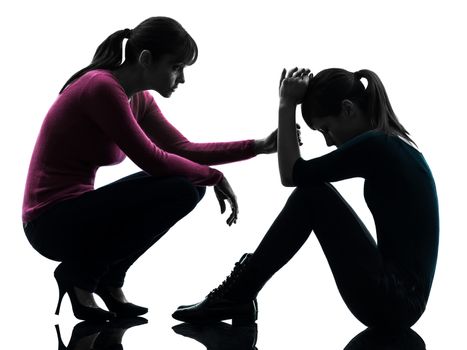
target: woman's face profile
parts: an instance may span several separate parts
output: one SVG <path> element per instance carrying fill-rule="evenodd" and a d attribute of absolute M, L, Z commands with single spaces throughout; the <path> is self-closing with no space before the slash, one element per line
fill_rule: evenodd
<path fill-rule="evenodd" d="M 176 58 L 172 55 L 163 55 L 152 62 L 146 70 L 146 79 L 150 88 L 156 91 L 164 97 L 169 98 L 177 88 L 179 84 L 183 84 L 185 82 L 184 73 L 185 64 L 176 60 Z"/>

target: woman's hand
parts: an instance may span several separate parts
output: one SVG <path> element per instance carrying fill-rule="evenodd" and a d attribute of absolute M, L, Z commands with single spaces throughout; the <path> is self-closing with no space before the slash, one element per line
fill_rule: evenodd
<path fill-rule="evenodd" d="M 278 129 L 276 129 L 276 130 L 266 137 L 266 138 L 255 140 L 255 154 L 269 154 L 277 152 L 277 139 Z M 298 123 L 296 124 L 297 138 L 300 146 L 304 144 L 302 142 L 301 139 L 301 135 L 300 126 Z"/>
<path fill-rule="evenodd" d="M 295 104 L 296 105 L 301 103 L 306 93 L 309 81 L 313 76 L 308 69 L 300 68 L 302 69 L 294 68 L 287 73 L 285 69 L 283 69 L 280 80 L 279 93 L 280 98 L 282 102 Z"/>
<path fill-rule="evenodd" d="M 216 185 L 214 187 L 214 191 L 217 198 L 219 202 L 221 210 L 221 215 L 226 211 L 225 199 L 230 204 L 231 208 L 231 214 L 225 222 L 230 226 L 237 221 L 238 212 L 238 204 L 236 198 L 236 196 L 233 191 L 230 185 L 224 176 L 221 181 Z"/>

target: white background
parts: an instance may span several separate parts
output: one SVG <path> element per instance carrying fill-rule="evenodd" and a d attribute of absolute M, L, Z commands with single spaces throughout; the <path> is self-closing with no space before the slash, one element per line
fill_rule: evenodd
<path fill-rule="evenodd" d="M 466 89 L 465 14 L 460 1 L 286 1 L 282 2 L 266 1 L 45 1 L 4 2 L 0 7 L 1 88 L 1 226 L 0 235 L 2 332 L 16 349 L 35 344 L 38 349 L 55 346 L 53 324 L 59 323 L 68 337 L 75 322 L 66 300 L 60 317 L 52 315 L 58 293 L 52 275 L 56 263 L 43 258 L 30 247 L 21 228 L 21 207 L 24 184 L 30 157 L 42 119 L 68 77 L 89 63 L 96 48 L 107 36 L 119 29 L 132 28 L 149 16 L 164 15 L 177 19 L 195 39 L 199 47 L 199 60 L 185 71 L 186 82 L 169 100 L 154 94 L 165 116 L 192 141 L 224 141 L 264 137 L 276 127 L 278 78 L 283 67 L 304 66 L 315 72 L 328 67 L 340 67 L 353 71 L 364 68 L 374 70 L 382 79 L 397 115 L 417 143 L 432 169 L 438 187 L 441 221 L 441 237 L 437 272 L 427 310 L 414 328 L 424 339 L 429 349 L 442 349 L 460 345 L 466 308 L 465 199 L 465 95 Z M 125 339 L 125 350 L 161 345 L 186 349 L 202 349 L 202 345 L 173 333 L 169 327 L 177 323 L 169 317 L 176 305 L 199 300 L 225 277 L 243 252 L 253 251 L 282 206 L 291 190 L 280 185 L 275 155 L 263 156 L 248 161 L 219 167 L 226 175 L 238 196 L 240 213 L 237 225 L 229 228 L 222 217 L 211 188 L 196 210 L 180 222 L 129 271 L 126 290 L 130 299 L 150 307 L 149 324 L 129 332 Z M 339 349 L 364 328 L 348 311 L 339 296 L 326 261 L 316 239 L 312 235 L 297 256 L 273 278 L 260 295 L 259 350 L 309 345 L 325 349 Z M 372 230 L 373 225 L 362 196 L 362 180 L 355 179 L 336 185 Z M 303 136 L 302 157 L 310 158 L 329 151 L 320 135 L 305 129 L 302 121 Z M 96 185 L 100 186 L 138 169 L 127 159 L 123 164 L 98 171 Z"/>

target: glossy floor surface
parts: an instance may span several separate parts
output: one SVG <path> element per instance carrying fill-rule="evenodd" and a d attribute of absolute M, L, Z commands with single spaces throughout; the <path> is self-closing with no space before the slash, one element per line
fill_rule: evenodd
<path fill-rule="evenodd" d="M 208 326 L 191 326 L 172 319 L 171 314 L 178 305 L 196 302 L 224 278 L 219 272 L 217 282 L 215 277 L 199 275 L 198 284 L 191 276 L 198 275 L 194 271 L 186 272 L 178 264 L 171 273 L 161 273 L 160 268 L 150 267 L 158 258 L 153 256 L 143 261 L 127 279 L 125 290 L 129 300 L 149 308 L 149 312 L 142 318 L 120 320 L 98 324 L 78 321 L 73 315 L 69 298 L 65 295 L 59 317 L 53 314 L 58 293 L 51 274 L 55 265 L 44 260 L 29 275 L 31 284 L 19 279 L 16 286 L 22 286 L 4 302 L 2 322 L 2 337 L 5 344 L 9 344 L 11 349 L 56 349 L 58 345 L 57 328 L 65 345 L 74 350 L 95 349 L 124 349 L 128 350 L 157 349 L 255 349 L 270 350 L 303 348 L 328 350 L 347 349 L 425 349 L 443 350 L 450 348 L 462 348 L 463 343 L 461 315 L 445 308 L 449 301 L 444 303 L 435 284 L 428 308 L 420 320 L 409 330 L 398 333 L 391 331 L 369 331 L 355 319 L 342 302 L 329 270 L 318 249 L 311 244 L 305 247 L 284 270 L 279 273 L 268 283 L 259 296 L 259 318 L 255 325 L 235 328 L 226 322 Z M 313 253 L 317 256 L 314 267 L 305 269 L 303 265 L 311 262 L 310 257 Z M 105 307 L 101 300 L 95 297 L 100 306 Z M 144 280 L 140 275 L 152 276 Z M 309 278 L 301 278 L 306 272 Z M 224 269 L 228 274 L 227 262 Z M 450 324 L 449 320 L 458 320 Z"/>
<path fill-rule="evenodd" d="M 53 348 L 58 345 L 59 350 L 122 349 L 137 349 L 160 348 L 183 349 L 198 349 L 219 350 L 278 349 L 297 347 L 328 349 L 361 350 L 388 349 L 394 350 L 399 349 L 421 350 L 427 348 L 421 336 L 411 329 L 398 331 L 378 330 L 365 330 L 348 340 L 342 335 L 337 334 L 325 340 L 322 336 L 314 336 L 310 334 L 288 334 L 287 328 L 277 337 L 266 334 L 267 330 L 262 330 L 258 323 L 246 326 L 234 327 L 227 323 L 219 323 L 207 326 L 196 326 L 188 324 L 179 324 L 170 328 L 158 330 L 151 326 L 147 319 L 141 318 L 135 318 L 98 324 L 89 322 L 81 322 L 75 325 L 71 331 L 57 325 L 47 331 L 47 336 L 36 340 L 36 346 L 42 349 Z"/>

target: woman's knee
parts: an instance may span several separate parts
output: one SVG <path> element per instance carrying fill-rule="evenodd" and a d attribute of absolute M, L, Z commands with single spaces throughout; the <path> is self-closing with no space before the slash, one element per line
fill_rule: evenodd
<path fill-rule="evenodd" d="M 193 184 L 188 180 L 184 178 L 175 178 L 175 185 L 173 190 L 174 196 L 179 202 L 185 206 L 187 210 L 193 210 L 199 202 L 203 197 L 205 193 L 205 188 L 197 186 Z"/>
<path fill-rule="evenodd" d="M 198 201 L 202 201 L 201 200 L 204 196 L 206 192 L 206 187 L 202 186 L 196 186 L 196 190 L 198 191 L 199 199 Z"/>

